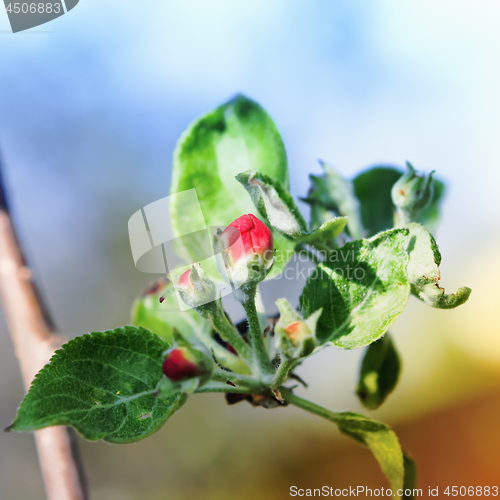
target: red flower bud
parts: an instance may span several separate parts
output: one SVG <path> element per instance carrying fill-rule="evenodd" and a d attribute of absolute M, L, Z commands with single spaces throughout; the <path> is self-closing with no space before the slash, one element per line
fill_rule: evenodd
<path fill-rule="evenodd" d="M 253 281 L 261 281 L 265 276 L 271 267 L 274 260 L 273 243 L 273 237 L 269 228 L 251 213 L 240 217 L 234 221 L 223 231 L 219 237 L 219 243 L 226 256 L 227 264 L 231 272 L 232 279 L 237 282 L 244 282 L 248 279 L 243 276 L 248 274 L 248 270 L 257 271 L 256 275 L 249 279 Z"/>
<path fill-rule="evenodd" d="M 242 258 L 257 255 L 263 256 L 267 260 L 272 260 L 273 254 L 273 237 L 269 228 L 251 213 L 240 217 L 231 223 L 221 235 L 221 239 L 225 237 L 226 248 L 231 247 L 228 252 L 228 257 L 235 263 Z M 243 246 L 239 245 L 233 246 L 240 236 L 241 235 Z"/>
<path fill-rule="evenodd" d="M 184 348 L 177 348 L 170 351 L 163 364 L 163 371 L 166 377 L 174 381 L 191 378 L 204 374 L 205 370 L 195 362 L 194 357 L 190 356 L 188 350 Z"/>

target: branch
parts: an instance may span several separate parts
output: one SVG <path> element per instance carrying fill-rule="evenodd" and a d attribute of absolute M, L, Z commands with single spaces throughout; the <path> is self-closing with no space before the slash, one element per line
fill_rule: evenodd
<path fill-rule="evenodd" d="M 27 264 L 17 237 L 8 206 L 2 173 L 0 165 L 0 297 L 20 367 L 26 392 L 35 375 L 49 360 L 53 352 L 63 343 L 63 339 L 53 334 L 53 324 L 32 278 L 32 274 Z M 73 430 L 66 427 L 56 426 L 34 432 L 39 460 L 48 500 L 88 500 L 88 492 Z"/>

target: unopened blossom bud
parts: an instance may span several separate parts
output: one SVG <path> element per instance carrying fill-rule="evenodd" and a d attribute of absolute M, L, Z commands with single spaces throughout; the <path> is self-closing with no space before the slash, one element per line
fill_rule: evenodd
<path fill-rule="evenodd" d="M 274 263 L 273 237 L 269 228 L 251 213 L 240 217 L 231 223 L 216 239 L 216 249 L 223 254 L 225 271 L 221 270 L 221 274 L 228 277 L 233 283 L 240 285 L 245 283 L 262 281 L 268 273 Z"/>
<path fill-rule="evenodd" d="M 216 288 L 214 284 L 204 272 L 199 264 L 194 264 L 191 268 L 184 272 L 180 277 L 175 288 L 180 294 L 183 301 L 190 307 L 195 308 L 207 303 L 212 302 L 216 299 Z"/>
<path fill-rule="evenodd" d="M 306 319 L 303 319 L 299 312 L 294 309 L 286 299 L 279 299 L 276 303 L 280 311 L 280 318 L 275 326 L 275 334 L 277 345 L 277 349 L 290 358 L 295 358 L 307 356 L 316 348 L 316 325 L 323 309 L 318 310 Z"/>
<path fill-rule="evenodd" d="M 311 330 L 304 321 L 297 321 L 287 325 L 284 329 L 287 336 L 291 339 L 294 344 L 297 344 L 304 340 L 311 335 Z"/>
<path fill-rule="evenodd" d="M 189 291 L 190 292 L 194 291 L 194 286 L 191 282 L 189 278 L 189 274 L 191 273 L 191 268 L 190 268 L 181 275 L 178 282 L 179 287 L 183 288 L 185 291 Z"/>
<path fill-rule="evenodd" d="M 403 226 L 415 220 L 421 210 L 427 206 L 433 197 L 433 180 L 432 178 L 434 171 L 427 175 L 418 175 L 412 165 L 407 162 L 408 172 L 401 177 L 394 185 L 391 192 L 392 200 L 397 209 L 398 225 Z"/>
<path fill-rule="evenodd" d="M 179 347 L 170 351 L 164 361 L 163 366 L 163 371 L 166 377 L 176 382 L 204 375 L 206 374 L 206 369 L 187 348 Z"/>

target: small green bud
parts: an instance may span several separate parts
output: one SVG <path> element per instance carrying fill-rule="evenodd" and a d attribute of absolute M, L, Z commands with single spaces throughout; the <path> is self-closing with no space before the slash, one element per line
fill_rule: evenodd
<path fill-rule="evenodd" d="M 322 308 L 315 312 L 306 319 L 303 319 L 299 312 L 294 309 L 286 299 L 279 299 L 276 303 L 280 312 L 280 318 L 275 326 L 276 348 L 289 358 L 298 358 L 306 356 L 312 353 L 317 344 L 316 339 L 316 324 L 322 312 Z"/>
<path fill-rule="evenodd" d="M 411 164 L 407 161 L 408 172 L 401 177 L 394 185 L 391 192 L 392 199 L 397 211 L 397 226 L 405 226 L 416 219 L 420 211 L 429 204 L 433 196 L 433 177 L 434 171 L 427 175 L 418 175 L 416 171 Z"/>

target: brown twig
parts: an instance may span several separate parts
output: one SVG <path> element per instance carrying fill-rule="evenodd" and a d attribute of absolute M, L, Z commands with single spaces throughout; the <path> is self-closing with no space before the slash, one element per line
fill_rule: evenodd
<path fill-rule="evenodd" d="M 34 282 L 17 237 L 8 206 L 2 175 L 0 167 L 0 295 L 15 350 L 20 366 L 25 389 L 27 390 L 36 373 L 47 363 L 55 349 L 64 341 L 53 333 L 52 323 Z M 88 494 L 73 429 L 58 426 L 35 431 L 35 438 L 39 460 L 48 500 L 88 500 Z"/>

